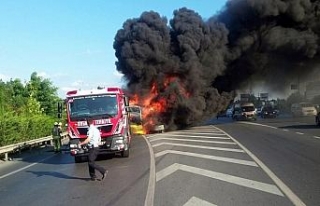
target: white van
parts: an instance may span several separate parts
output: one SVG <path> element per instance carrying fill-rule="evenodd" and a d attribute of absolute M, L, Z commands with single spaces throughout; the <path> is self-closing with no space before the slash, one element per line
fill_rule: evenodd
<path fill-rule="evenodd" d="M 253 103 L 242 103 L 240 104 L 235 104 L 234 106 L 233 115 L 233 119 L 238 121 L 241 120 L 255 120 L 257 119 L 256 115 L 256 111 L 255 107 Z"/>
<path fill-rule="evenodd" d="M 314 105 L 310 103 L 306 102 L 302 102 L 298 103 L 292 104 L 291 109 L 292 115 L 295 116 L 315 116 L 317 115 L 317 111 Z"/>

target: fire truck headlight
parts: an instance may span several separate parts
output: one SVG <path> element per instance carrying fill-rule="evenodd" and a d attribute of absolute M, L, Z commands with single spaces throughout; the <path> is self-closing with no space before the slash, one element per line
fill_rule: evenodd
<path fill-rule="evenodd" d="M 124 140 L 123 139 L 119 139 L 114 142 L 117 144 L 123 144 L 124 142 Z"/>
<path fill-rule="evenodd" d="M 72 148 L 77 148 L 79 146 L 76 144 L 70 144 L 69 147 Z"/>

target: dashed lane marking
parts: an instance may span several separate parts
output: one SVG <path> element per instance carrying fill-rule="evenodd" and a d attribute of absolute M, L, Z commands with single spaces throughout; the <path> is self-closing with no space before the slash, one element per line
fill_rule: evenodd
<path fill-rule="evenodd" d="M 312 136 L 315 137 L 313 138 L 320 139 L 320 137 L 316 136 Z"/>
<path fill-rule="evenodd" d="M 152 143 L 152 147 L 157 147 L 165 145 L 172 146 L 188 147 L 192 148 L 196 148 L 212 150 L 226 151 L 231 152 L 236 152 L 243 153 L 245 152 L 241 149 L 226 148 L 220 147 L 214 147 L 198 145 L 185 144 L 173 143 L 161 142 L 163 143 L 153 144 Z"/>
<path fill-rule="evenodd" d="M 175 150 L 165 150 L 155 154 L 155 158 L 169 154 L 183 155 L 185 156 L 201 158 L 206 159 L 219 161 L 243 165 L 250 166 L 258 167 L 258 165 L 253 161 L 243 160 L 232 158 L 223 157 L 217 156 L 207 155 L 194 153 L 188 152 L 179 151 Z"/>
<path fill-rule="evenodd" d="M 50 156 L 39 161 L 26 166 L 11 172 L 4 175 L 0 176 L 0 179 L 3 179 L 4 178 L 12 175 L 19 172 L 31 167 L 45 161 L 55 156 L 53 155 L 51 156 Z"/>
<path fill-rule="evenodd" d="M 305 133 L 300 132 L 296 132 L 296 134 L 303 135 Z"/>

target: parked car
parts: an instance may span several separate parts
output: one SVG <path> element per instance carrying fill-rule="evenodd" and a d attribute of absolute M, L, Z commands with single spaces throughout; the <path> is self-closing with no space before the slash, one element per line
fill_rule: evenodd
<path fill-rule="evenodd" d="M 256 110 L 256 115 L 258 116 L 262 115 L 261 114 L 262 107 L 257 107 Z"/>
<path fill-rule="evenodd" d="M 300 102 L 302 103 L 298 103 L 292 104 L 291 109 L 292 115 L 295 116 L 315 116 L 317 115 L 317 111 L 314 105 L 310 103 L 304 102 Z"/>
<path fill-rule="evenodd" d="M 261 110 L 261 117 L 264 118 L 276 118 L 278 114 L 277 110 L 274 107 L 270 106 L 264 106 Z"/>

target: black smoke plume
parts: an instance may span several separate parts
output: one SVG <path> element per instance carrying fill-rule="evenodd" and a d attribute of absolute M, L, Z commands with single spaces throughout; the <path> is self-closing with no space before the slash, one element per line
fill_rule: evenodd
<path fill-rule="evenodd" d="M 116 62 L 117 70 L 123 74 L 127 83 L 127 87 L 131 94 L 136 94 L 141 97 L 149 96 L 152 86 L 157 85 L 157 96 L 152 100 L 166 99 L 166 111 L 159 114 L 156 118 L 155 123 L 164 123 L 168 129 L 174 129 L 196 124 L 225 108 L 234 97 L 234 91 L 247 84 L 249 80 L 266 82 L 272 88 L 283 89 L 298 77 L 302 79 L 312 72 L 316 71 L 319 61 L 319 48 L 320 20 L 319 1 L 299 0 L 232 0 L 227 2 L 224 8 L 216 15 L 205 21 L 198 13 L 186 8 L 175 10 L 173 18 L 168 22 L 166 18 L 153 11 L 141 13 L 141 17 L 127 20 L 115 36 L 114 47 L 118 61 Z M 169 84 L 164 83 L 170 78 Z"/>
<path fill-rule="evenodd" d="M 224 24 L 229 31 L 228 42 L 229 55 L 227 61 L 228 66 L 223 75 L 215 79 L 213 86 L 220 91 L 232 91 L 242 85 L 247 84 L 252 80 L 262 80 L 275 90 L 281 90 L 298 81 L 302 81 L 315 71 L 319 69 L 319 46 L 320 20 L 319 1 L 301 0 L 235 0 L 233 1 L 228 1 L 224 9 L 219 15 L 215 17 L 218 21 Z"/>

